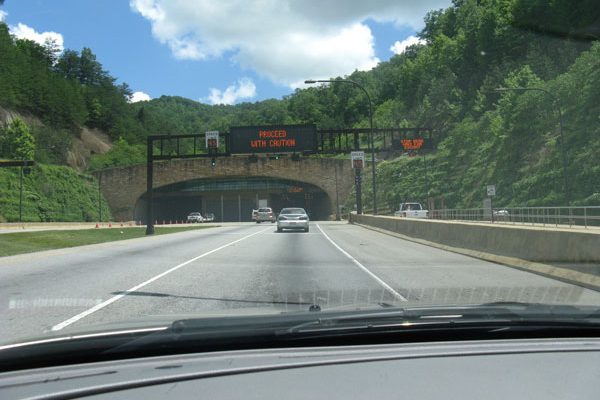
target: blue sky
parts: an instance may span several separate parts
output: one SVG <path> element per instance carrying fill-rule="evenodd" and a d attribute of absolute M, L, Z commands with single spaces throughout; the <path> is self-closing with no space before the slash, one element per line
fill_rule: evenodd
<path fill-rule="evenodd" d="M 415 3 L 392 0 L 353 1 L 315 0 L 264 0 L 260 9 L 249 0 L 59 0 L 53 1 L 31 0 L 6 0 L 0 8 L 0 16 L 15 35 L 40 40 L 49 35 L 64 40 L 64 48 L 80 51 L 84 47 L 90 47 L 106 69 L 121 82 L 127 82 L 133 91 L 146 93 L 153 98 L 163 95 L 177 95 L 208 103 L 231 103 L 281 97 L 292 92 L 306 78 L 324 78 L 351 73 L 354 69 L 369 69 L 379 61 L 388 60 L 394 53 L 390 48 L 407 39 L 422 27 L 422 20 L 427 10 L 443 7 L 450 1 L 440 0 L 425 0 Z"/>

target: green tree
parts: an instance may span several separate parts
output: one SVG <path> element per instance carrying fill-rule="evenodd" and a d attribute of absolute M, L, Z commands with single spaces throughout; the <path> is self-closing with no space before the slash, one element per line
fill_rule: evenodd
<path fill-rule="evenodd" d="M 3 135 L 2 136 L 2 155 L 11 159 L 30 160 L 34 159 L 35 149 L 35 139 L 31 134 L 27 125 L 21 120 L 17 118 L 10 122 Z"/>

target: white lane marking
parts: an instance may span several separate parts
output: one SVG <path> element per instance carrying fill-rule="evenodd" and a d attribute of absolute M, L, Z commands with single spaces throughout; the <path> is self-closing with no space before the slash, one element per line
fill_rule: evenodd
<path fill-rule="evenodd" d="M 104 332 L 89 334 L 73 335 L 56 338 L 36 340 L 37 341 L 22 342 L 8 345 L 0 346 L 0 351 L 21 347 L 40 344 L 46 344 L 50 343 L 66 341 L 70 341 L 75 339 L 88 338 L 102 337 L 125 334 L 133 333 L 146 332 L 152 332 L 161 331 L 169 328 L 166 326 L 164 327 L 146 328 L 132 329 L 117 331 Z"/>
<path fill-rule="evenodd" d="M 356 265 L 369 275 L 372 278 L 389 292 L 398 300 L 402 301 L 406 301 L 408 300 L 404 297 L 367 268 L 332 240 L 322 229 L 317 223 L 316 225 L 317 227 L 323 235 L 328 241 L 348 258 Z"/>
<path fill-rule="evenodd" d="M 56 325 L 51 328 L 52 331 L 58 331 L 90 315 L 95 312 L 100 310 L 129 294 L 136 291 L 145 286 L 175 271 L 184 266 L 204 257 L 214 253 L 241 241 L 264 232 L 271 228 L 267 228 L 254 233 L 253 233 L 209 251 L 175 266 L 127 290 L 123 293 L 117 295 L 68 319 Z"/>

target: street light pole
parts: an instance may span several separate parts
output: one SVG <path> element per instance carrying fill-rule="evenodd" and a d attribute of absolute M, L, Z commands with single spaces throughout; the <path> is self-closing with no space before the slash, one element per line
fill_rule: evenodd
<path fill-rule="evenodd" d="M 531 87 L 519 87 L 507 88 L 502 87 L 494 89 L 495 92 L 518 91 L 539 91 L 544 93 L 550 97 L 553 101 L 553 105 L 558 113 L 559 119 L 559 132 L 562 162 L 564 185 L 565 198 L 567 202 L 567 205 L 570 205 L 570 194 L 568 185 L 567 164 L 566 144 L 564 140 L 563 129 L 563 117 L 559 98 L 551 92 L 543 88 Z"/>
<path fill-rule="evenodd" d="M 335 177 L 336 197 L 336 221 L 340 221 L 341 219 L 339 201 L 338 179 L 338 170 L 337 172 L 338 166 L 336 161 L 335 166 Z"/>
<path fill-rule="evenodd" d="M 23 189 L 23 166 L 21 166 L 20 169 L 20 177 L 19 196 L 19 222 L 22 222 L 22 209 Z"/>
<path fill-rule="evenodd" d="M 356 86 L 361 89 L 366 96 L 368 100 L 369 106 L 369 118 L 370 128 L 369 143 L 371 150 L 372 171 L 373 207 L 373 214 L 378 215 L 377 200 L 376 171 L 375 156 L 374 141 L 373 118 L 372 102 L 370 97 L 367 91 L 363 86 L 356 82 L 352 80 L 346 79 L 339 79 L 337 80 L 305 80 L 304 84 L 327 83 L 334 83 L 339 82 L 352 84 Z"/>
<path fill-rule="evenodd" d="M 99 222 L 102 222 L 102 211 L 101 192 L 101 175 L 98 175 L 98 210 Z"/>

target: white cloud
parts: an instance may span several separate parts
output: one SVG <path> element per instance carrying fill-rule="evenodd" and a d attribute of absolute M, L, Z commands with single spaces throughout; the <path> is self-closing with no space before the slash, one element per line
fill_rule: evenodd
<path fill-rule="evenodd" d="M 423 40 L 415 36 L 409 36 L 409 37 L 402 41 L 397 41 L 390 47 L 390 51 L 391 51 L 396 54 L 401 54 L 405 51 L 407 47 L 417 44 L 423 44 L 427 43 Z"/>
<path fill-rule="evenodd" d="M 205 100 L 212 104 L 223 104 L 230 105 L 235 103 L 239 100 L 252 98 L 256 96 L 256 87 L 253 81 L 248 78 L 242 78 L 237 81 L 237 83 L 229 86 L 223 91 L 211 87 L 209 96 Z"/>
<path fill-rule="evenodd" d="M 15 26 L 10 25 L 9 30 L 12 35 L 20 39 L 25 39 L 33 41 L 43 46 L 47 40 L 54 41 L 57 46 L 57 52 L 59 53 L 63 51 L 64 47 L 64 43 L 63 36 L 59 33 L 50 31 L 48 32 L 43 32 L 39 33 L 32 28 L 22 23 L 19 23 Z"/>
<path fill-rule="evenodd" d="M 8 14 L 8 13 L 2 10 L 0 10 L 0 22 L 4 22 L 5 19 Z"/>
<path fill-rule="evenodd" d="M 418 2 L 391 0 L 350 0 L 342 2 L 334 0 L 229 0 L 225 1 L 201 0 L 130 0 L 131 8 L 150 21 L 154 37 L 169 47 L 176 58 L 183 59 L 202 60 L 227 56 L 244 68 L 251 69 L 274 82 L 296 87 L 304 80 L 310 78 L 327 78 L 348 74 L 356 69 L 365 70 L 372 68 L 379 61 L 375 56 L 373 34 L 365 22 L 369 19 L 379 22 L 391 22 L 400 27 L 408 27 L 416 30 L 422 27 L 423 17 L 428 10 L 450 6 L 450 0 L 422 0 Z"/>
<path fill-rule="evenodd" d="M 130 97 L 128 102 L 133 103 L 141 101 L 147 101 L 151 100 L 151 97 L 147 94 L 143 92 L 139 91 L 136 92 L 134 92 Z"/>

